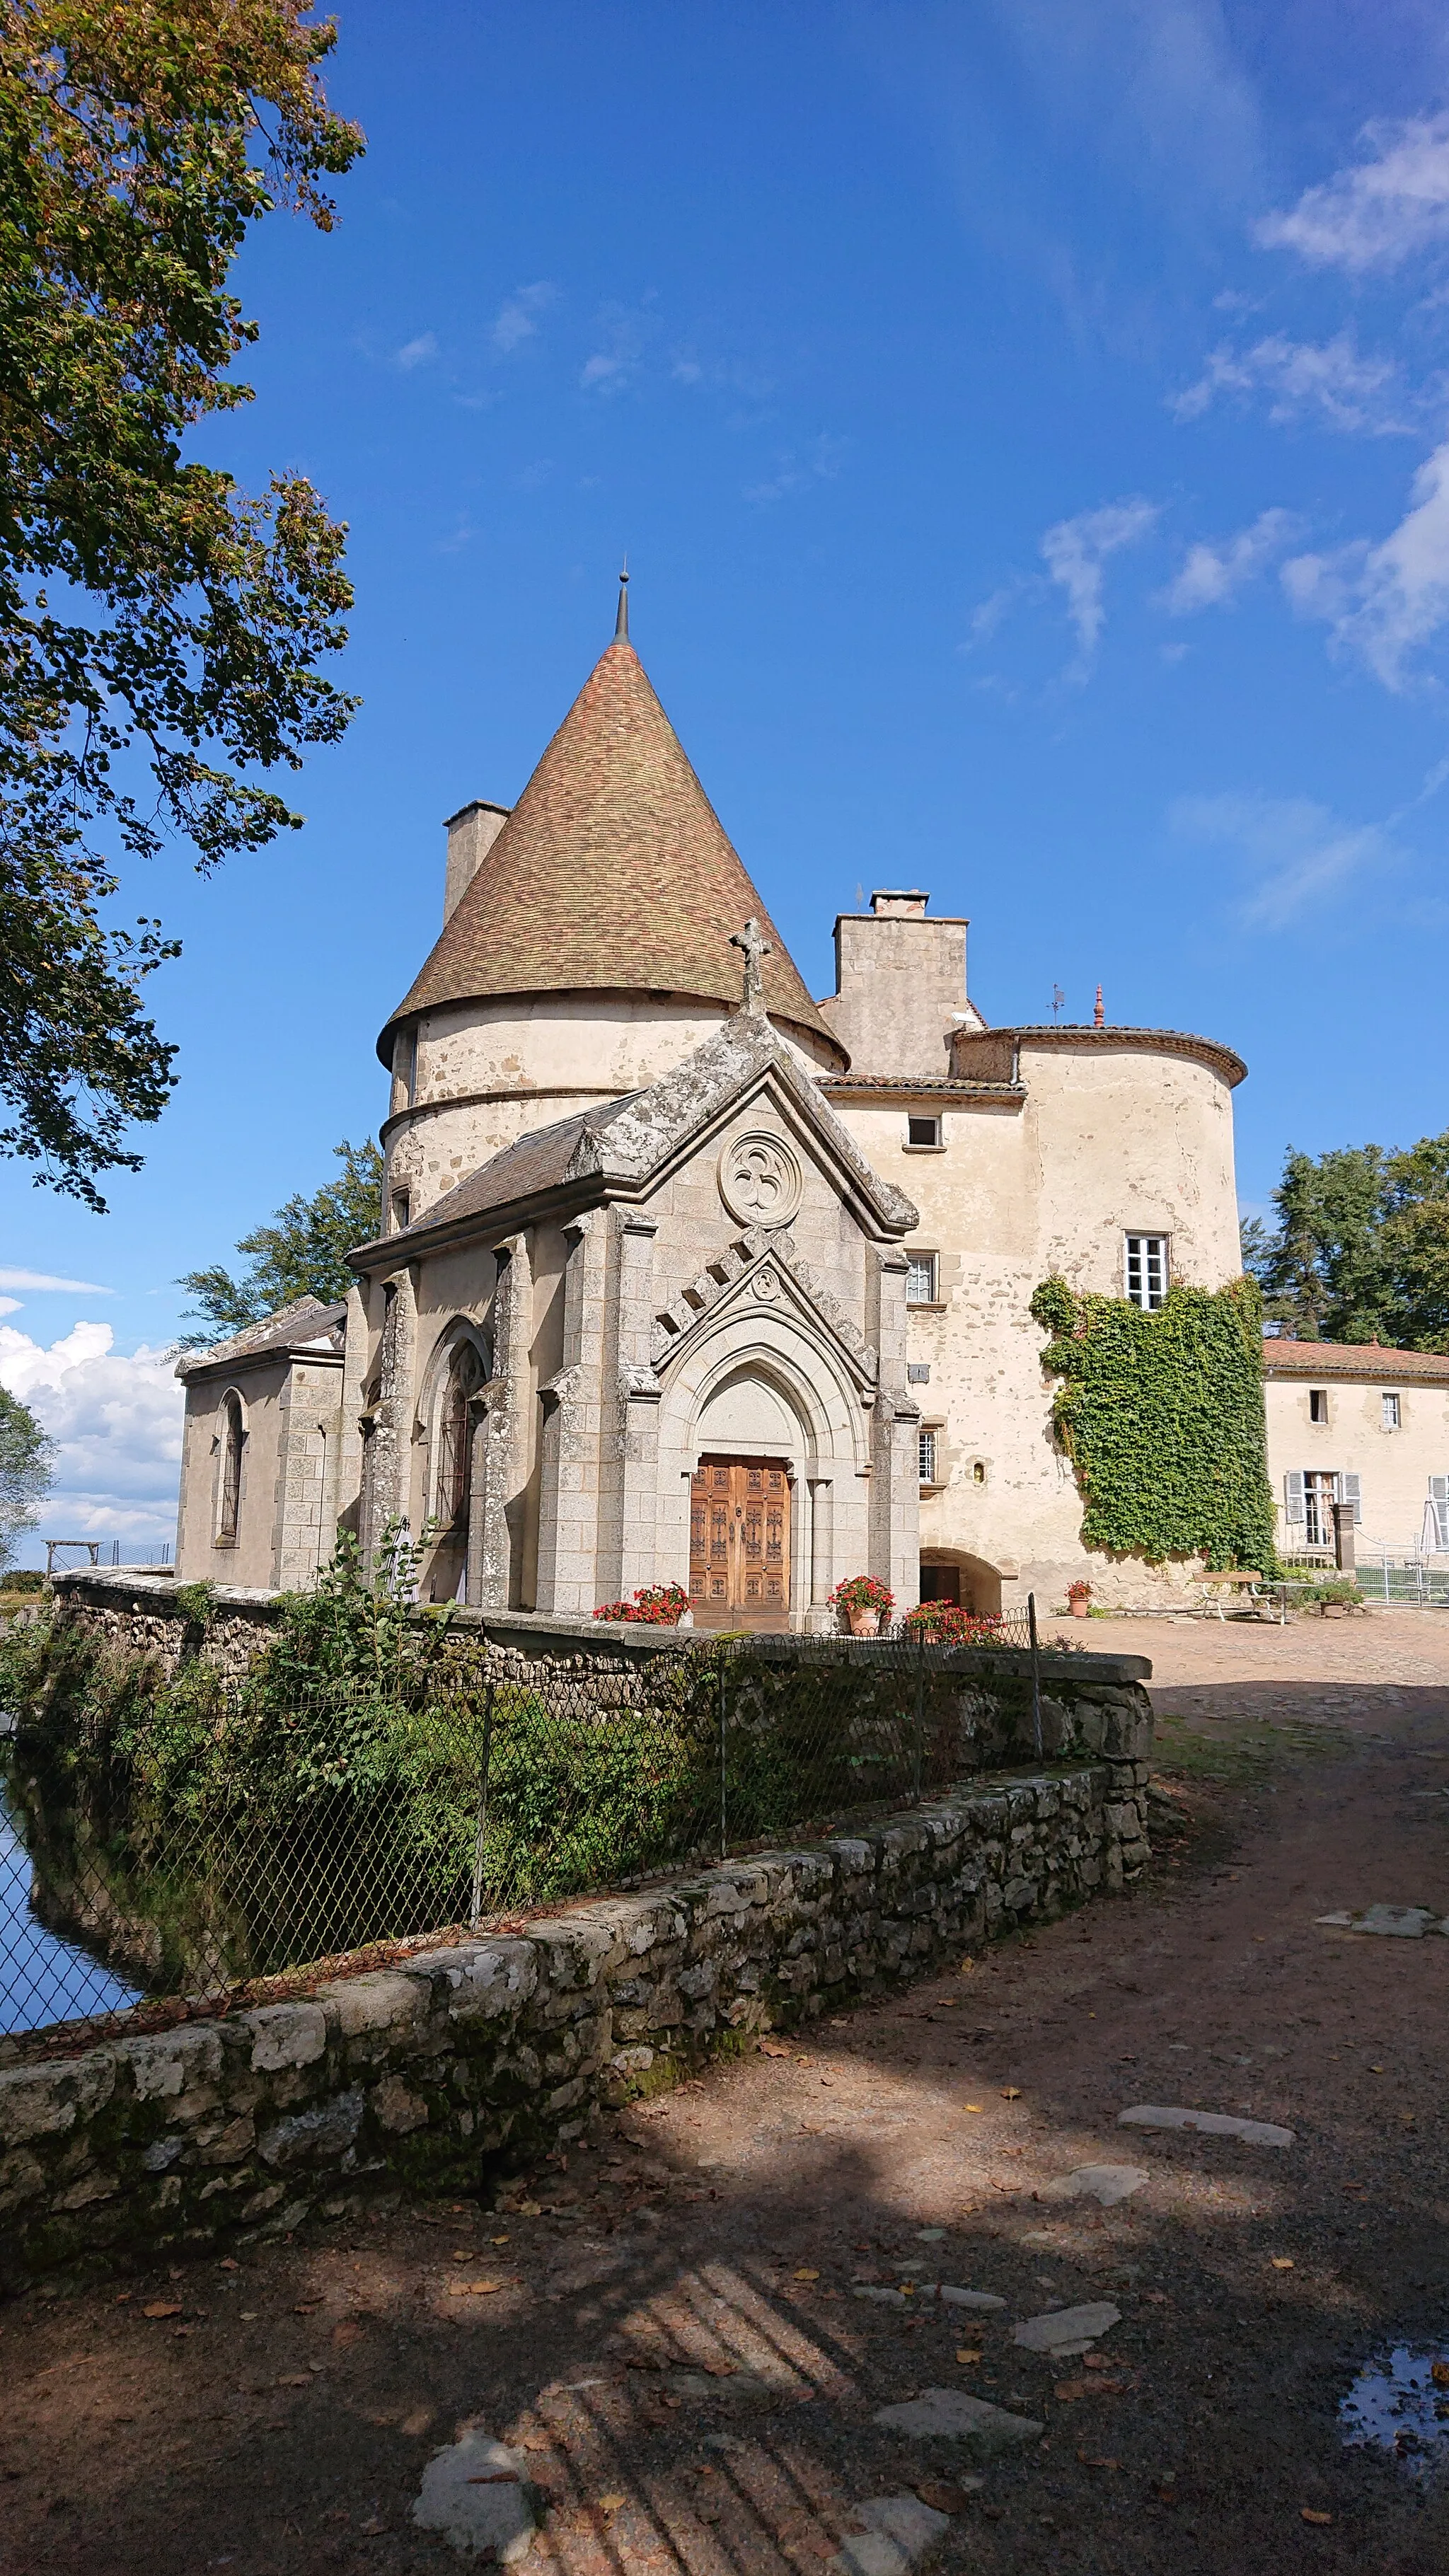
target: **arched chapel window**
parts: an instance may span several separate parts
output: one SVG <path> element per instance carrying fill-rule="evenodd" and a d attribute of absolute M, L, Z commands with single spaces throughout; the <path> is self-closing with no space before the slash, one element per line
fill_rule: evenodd
<path fill-rule="evenodd" d="M 437 1521 L 446 1529 L 466 1520 L 471 1497 L 472 1440 L 471 1400 L 485 1381 L 483 1359 L 473 1342 L 464 1340 L 456 1351 L 445 1387 L 439 1425 L 434 1510 Z"/>
<path fill-rule="evenodd" d="M 224 1399 L 221 1447 L 221 1467 L 216 1544 L 233 1545 L 237 1542 L 242 1475 L 242 1459 L 246 1434 L 240 1399 L 233 1393 Z"/>

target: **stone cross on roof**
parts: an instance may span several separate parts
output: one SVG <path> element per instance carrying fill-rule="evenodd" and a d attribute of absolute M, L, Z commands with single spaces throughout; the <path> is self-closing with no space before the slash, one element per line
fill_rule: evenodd
<path fill-rule="evenodd" d="M 757 919 L 752 917 L 746 922 L 743 934 L 732 934 L 730 944 L 741 950 L 745 958 L 743 1004 L 744 1013 L 763 1017 L 765 1009 L 762 969 L 762 960 L 774 953 L 771 944 L 764 940 Z"/>

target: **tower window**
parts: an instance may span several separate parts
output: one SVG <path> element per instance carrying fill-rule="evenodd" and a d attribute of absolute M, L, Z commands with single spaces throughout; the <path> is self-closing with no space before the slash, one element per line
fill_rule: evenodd
<path fill-rule="evenodd" d="M 934 1485 L 937 1481 L 937 1431 L 933 1428 L 923 1428 L 919 1434 L 919 1480 L 924 1485 Z"/>
<path fill-rule="evenodd" d="M 1326 1389 L 1309 1389 L 1309 1423 L 1326 1426 L 1329 1420 L 1328 1393 Z"/>
<path fill-rule="evenodd" d="M 467 1521 L 471 1497 L 472 1443 L 472 1399 L 484 1382 L 484 1367 L 478 1351 L 470 1340 L 459 1345 L 449 1374 L 439 1426 L 434 1508 L 437 1520 L 446 1529 Z"/>
<path fill-rule="evenodd" d="M 398 1189 L 392 1193 L 392 1231 L 397 1232 L 406 1229 L 410 1221 L 410 1192 L 406 1189 Z"/>
<path fill-rule="evenodd" d="M 938 1280 L 938 1256 L 933 1252 L 914 1252 L 909 1253 L 906 1292 L 906 1302 L 912 1305 L 930 1305 L 937 1302 Z"/>
<path fill-rule="evenodd" d="M 1129 1234 L 1125 1237 L 1125 1289 L 1128 1299 L 1144 1311 L 1155 1311 L 1164 1304 L 1167 1290 L 1168 1268 L 1168 1241 L 1165 1236 Z"/>
<path fill-rule="evenodd" d="M 923 1115 L 909 1114 L 907 1122 L 907 1142 L 910 1147 L 920 1149 L 939 1148 L 942 1144 L 942 1121 L 940 1115 Z"/>
<path fill-rule="evenodd" d="M 1397 1431 L 1401 1424 L 1401 1401 L 1398 1392 L 1383 1392 L 1381 1400 L 1382 1427 L 1387 1431 Z"/>
<path fill-rule="evenodd" d="M 233 1394 L 225 1398 L 221 1447 L 221 1464 L 216 1545 L 229 1546 L 237 1544 L 245 1431 L 240 1399 Z"/>

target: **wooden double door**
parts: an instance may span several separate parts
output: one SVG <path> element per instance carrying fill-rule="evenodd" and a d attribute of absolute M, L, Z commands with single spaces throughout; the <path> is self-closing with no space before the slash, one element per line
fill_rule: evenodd
<path fill-rule="evenodd" d="M 691 1513 L 690 1596 L 695 1625 L 702 1628 L 786 1629 L 789 1623 L 791 1491 L 784 1462 L 707 1456 L 701 1460 L 692 1477 Z"/>

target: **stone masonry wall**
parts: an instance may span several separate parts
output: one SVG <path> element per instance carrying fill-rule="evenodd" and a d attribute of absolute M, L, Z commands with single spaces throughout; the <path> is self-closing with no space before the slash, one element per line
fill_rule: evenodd
<path fill-rule="evenodd" d="M 338 2215 L 384 2184 L 470 2191 L 500 2168 L 578 2134 L 602 2108 L 664 2085 L 712 2053 L 892 1986 L 998 1933 L 1123 1886 L 1146 1860 L 1145 1795 L 1152 1717 L 1140 1683 L 1094 1690 L 1089 1720 L 1100 1758 L 1065 1768 L 991 1775 L 908 1813 L 808 1847 L 743 1859 L 633 1895 L 584 1902 L 517 1935 L 455 1939 L 384 1970 L 323 1983 L 303 1999 L 188 2021 L 161 2034 L 122 2036 L 74 2055 L 0 2069 L 0 2288 L 77 2257 L 245 2242 L 294 2228 L 315 2210 Z"/>

